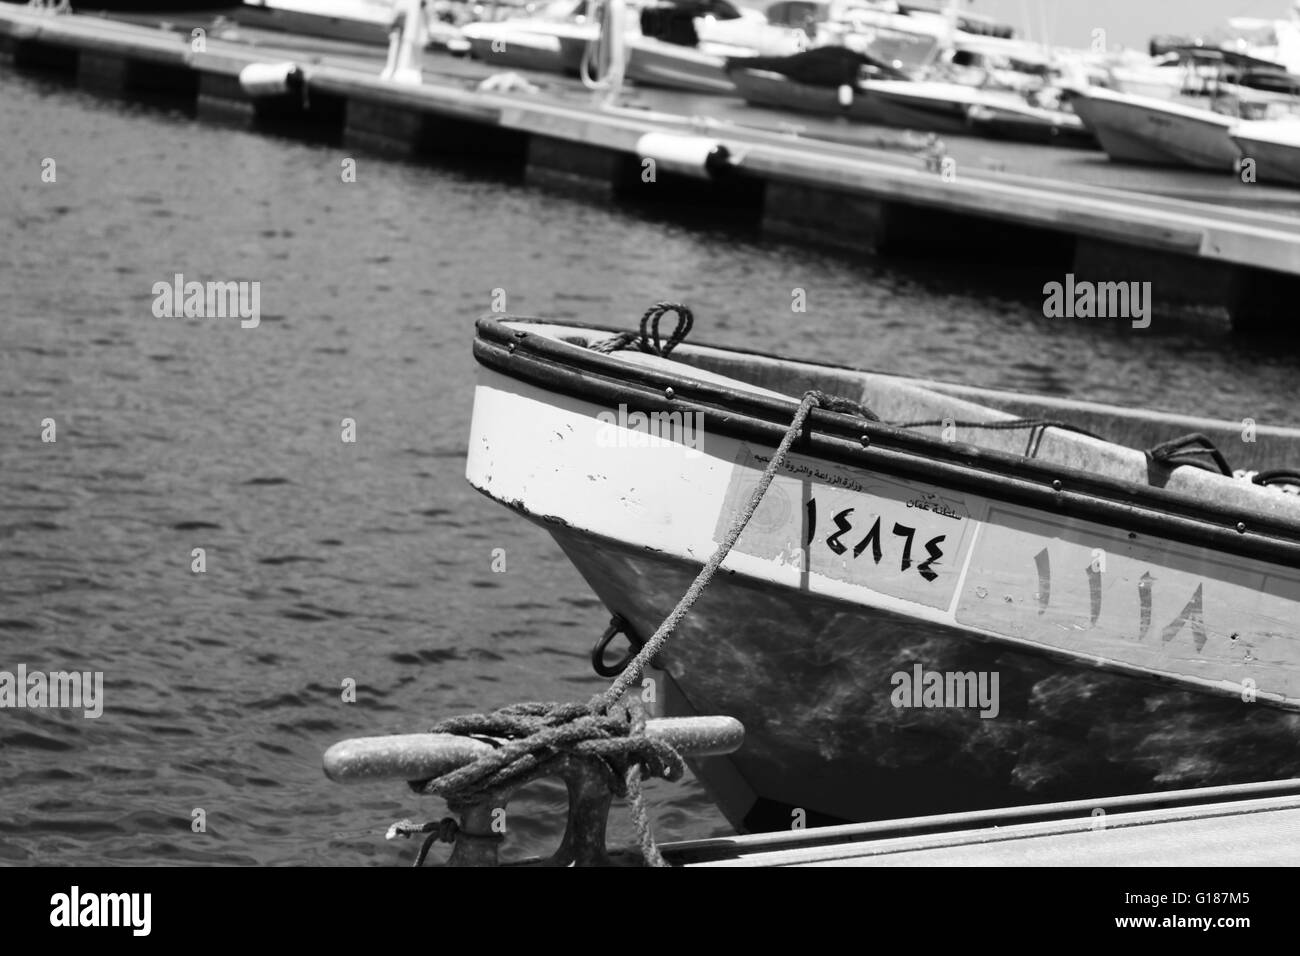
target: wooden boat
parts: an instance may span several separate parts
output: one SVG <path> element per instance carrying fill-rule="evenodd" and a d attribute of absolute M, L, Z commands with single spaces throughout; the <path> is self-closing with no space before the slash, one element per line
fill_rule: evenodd
<path fill-rule="evenodd" d="M 1292 119 L 1245 121 L 1238 123 L 1229 129 L 1229 135 L 1243 157 L 1253 159 L 1257 178 L 1263 181 L 1300 186 L 1300 121 Z"/>
<path fill-rule="evenodd" d="M 1228 448 L 1245 468 L 1269 469 L 1300 461 L 1300 430 L 1214 421 L 903 378 L 728 349 L 682 344 L 668 356 L 629 349 L 605 354 L 590 347 L 613 338 L 608 330 L 492 316 L 479 321 L 474 353 L 479 365 L 466 475 L 477 489 L 548 530 L 604 603 L 640 642 L 655 631 L 733 526 L 807 389 L 852 398 L 886 421 L 933 424 L 901 428 L 855 414 L 816 409 L 722 568 L 657 660 L 655 706 L 664 714 L 720 713 L 744 722 L 746 742 L 733 756 L 701 759 L 692 765 L 734 826 L 745 831 L 870 820 L 1300 776 L 1300 497 L 1186 464 L 1152 447 L 1191 429 Z M 1115 443 L 1049 424 L 1025 427 L 1023 419 L 1063 419 Z M 997 692 L 973 707 L 978 681 Z"/>

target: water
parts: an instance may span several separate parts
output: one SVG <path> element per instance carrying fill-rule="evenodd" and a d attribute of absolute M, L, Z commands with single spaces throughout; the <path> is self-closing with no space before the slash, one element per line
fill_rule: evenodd
<path fill-rule="evenodd" d="M 545 533 L 472 491 L 462 477 L 472 391 L 471 322 L 503 288 L 511 311 L 628 325 L 656 298 L 685 299 L 697 310 L 696 338 L 962 381 L 1275 422 L 1293 418 L 1298 358 L 1265 342 L 1042 318 L 1040 292 L 1010 277 L 992 287 L 956 269 L 919 263 L 879 264 L 691 225 L 476 175 L 358 157 L 357 183 L 341 183 L 343 151 L 224 129 L 6 73 L 0 106 L 3 296 L 0 312 L 0 669 L 104 671 L 105 715 L 94 721 L 63 711 L 0 710 L 0 862 L 387 864 L 410 861 L 415 846 L 381 839 L 388 822 L 438 813 L 401 786 L 338 787 L 321 774 L 321 751 L 346 736 L 421 730 L 437 718 L 525 699 L 585 699 L 602 686 L 586 656 L 608 617 Z M 151 286 L 180 272 L 188 278 L 260 280 L 262 325 L 245 330 L 236 319 L 157 319 Z M 702 837 L 727 829 L 696 782 L 651 787 L 660 838 Z M 511 806 L 517 852 L 542 852 L 562 829 L 561 788 L 546 784 Z M 792 288 L 807 290 L 808 313 L 791 313 Z M 43 158 L 56 159 L 57 183 L 39 181 Z M 342 418 L 356 419 L 357 443 L 340 441 Z M 207 573 L 191 572 L 192 548 L 206 549 Z M 491 573 L 492 549 L 506 549 L 507 572 Z M 44 418 L 56 419 L 57 442 L 40 441 Z M 341 700 L 345 680 L 357 682 L 356 703 Z M 615 837 L 628 839 L 625 816 L 616 809 Z M 194 810 L 205 811 L 206 833 L 193 832 Z"/>

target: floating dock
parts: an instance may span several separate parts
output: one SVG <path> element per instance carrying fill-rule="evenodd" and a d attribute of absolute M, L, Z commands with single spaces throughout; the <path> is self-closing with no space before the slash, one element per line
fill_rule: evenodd
<path fill-rule="evenodd" d="M 767 233 L 831 244 L 854 251 L 1023 264 L 1027 299 L 1066 274 L 1101 282 L 1150 281 L 1156 315 L 1225 314 L 1237 327 L 1290 335 L 1289 309 L 1300 296 L 1300 192 L 1199 173 L 1126 169 L 1109 164 L 1100 153 L 969 139 L 949 139 L 946 174 L 915 134 L 748 107 L 739 100 L 636 88 L 620 106 L 605 106 L 573 80 L 526 73 L 531 89 L 479 89 L 496 70 L 477 62 L 426 50 L 421 85 L 382 81 L 384 49 L 256 29 L 196 14 L 126 18 L 51 13 L 0 4 L 0 61 L 15 68 L 60 72 L 92 91 L 186 105 L 201 117 L 314 136 L 352 148 L 411 158 L 431 157 L 518 170 L 526 179 L 695 209 L 712 206 L 752 219 Z M 297 64 L 300 87 L 285 95 L 253 97 L 239 83 L 242 69 L 257 64 Z M 647 159 L 659 164 L 652 181 L 646 178 Z"/>

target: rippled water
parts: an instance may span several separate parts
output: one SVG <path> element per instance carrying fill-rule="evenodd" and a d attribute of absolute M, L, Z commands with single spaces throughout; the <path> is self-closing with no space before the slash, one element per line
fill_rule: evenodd
<path fill-rule="evenodd" d="M 340 182 L 341 150 L 224 129 L 9 73 L 0 75 L 0 196 L 7 225 L 0 237 L 0 669 L 105 671 L 105 714 L 95 721 L 64 711 L 0 710 L 0 862 L 407 863 L 416 847 L 381 839 L 389 821 L 438 812 L 399 786 L 337 787 L 321 775 L 321 751 L 344 736 L 422 729 L 439 717 L 525 699 L 584 699 L 604 684 L 590 672 L 586 653 L 608 617 L 545 534 L 475 493 L 462 478 L 472 385 L 471 322 L 503 287 L 511 311 L 627 324 L 656 298 L 681 298 L 697 309 L 696 339 L 940 377 L 1271 422 L 1294 417 L 1298 359 L 1266 341 L 1043 319 L 1040 294 L 1009 273 L 995 284 L 933 263 L 876 263 L 712 229 L 477 175 L 359 157 L 357 183 Z M 151 286 L 180 272 L 191 278 L 260 280 L 262 326 L 246 330 L 234 319 L 155 319 Z M 652 787 L 661 838 L 704 836 L 726 829 L 696 783 Z M 561 789 L 543 785 L 515 804 L 510 823 L 520 851 L 542 851 L 562 828 Z M 791 288 L 807 289 L 808 313 L 791 314 Z M 357 420 L 357 444 L 340 441 L 342 418 Z M 206 548 L 207 573 L 191 572 L 191 549 Z M 491 550 L 506 548 L 507 572 L 491 573 Z M 40 182 L 43 158 L 56 159 L 57 183 Z M 44 418 L 56 419 L 57 442 L 40 441 Z M 191 832 L 194 809 L 206 811 L 207 833 Z M 357 681 L 357 703 L 341 700 L 344 679 Z"/>

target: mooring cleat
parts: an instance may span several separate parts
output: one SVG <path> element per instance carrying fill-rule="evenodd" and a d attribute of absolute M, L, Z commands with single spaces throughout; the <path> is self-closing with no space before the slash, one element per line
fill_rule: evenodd
<path fill-rule="evenodd" d="M 611 855 L 605 845 L 608 815 L 613 799 L 609 767 L 601 757 L 560 750 L 502 788 L 495 799 L 458 806 L 460 820 L 420 825 L 405 821 L 391 826 L 386 837 L 428 834 L 416 862 L 422 863 L 430 845 L 437 840 L 453 843 L 446 866 L 497 866 L 503 835 L 495 825 L 508 800 L 519 789 L 536 779 L 558 777 L 564 781 L 570 798 L 565 833 L 554 855 L 537 863 L 552 866 L 602 866 L 627 864 L 632 856 L 621 852 Z M 406 781 L 415 788 L 494 753 L 508 740 L 439 733 L 424 733 L 348 739 L 331 746 L 323 756 L 325 775 L 339 784 L 381 780 Z M 744 726 L 730 717 L 653 718 L 645 722 L 645 736 L 666 743 L 683 756 L 700 757 L 727 754 L 739 748 L 744 738 Z"/>

